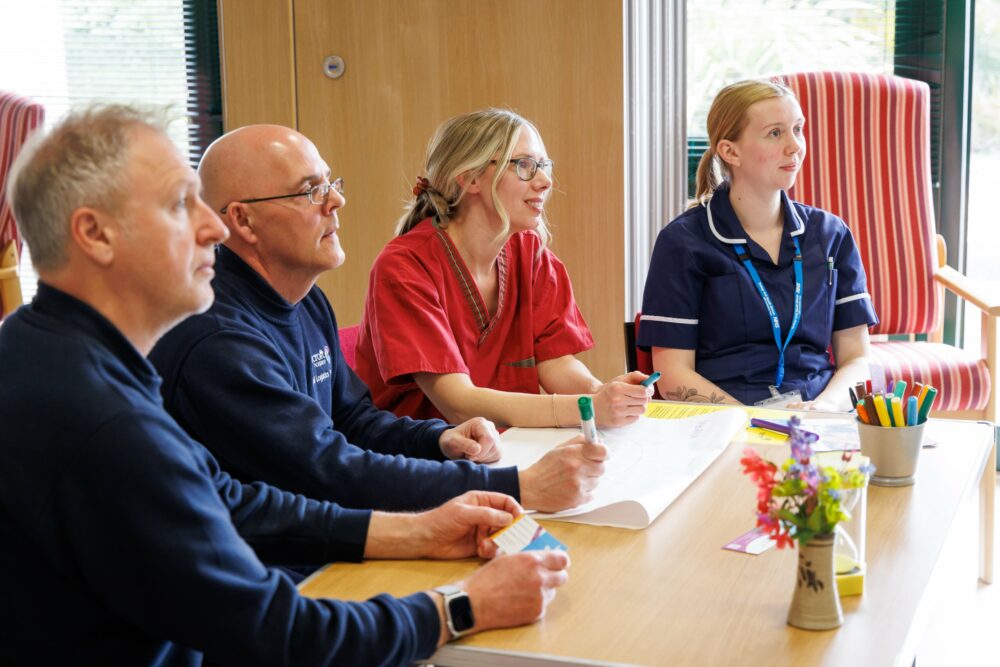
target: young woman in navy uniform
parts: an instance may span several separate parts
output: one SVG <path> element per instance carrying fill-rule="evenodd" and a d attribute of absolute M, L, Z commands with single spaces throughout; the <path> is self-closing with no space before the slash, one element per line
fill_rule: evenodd
<path fill-rule="evenodd" d="M 654 248 L 644 294 L 638 344 L 652 349 L 654 368 L 663 374 L 657 386 L 664 397 L 675 400 L 754 404 L 778 397 L 785 407 L 833 410 L 850 410 L 848 387 L 868 377 L 869 327 L 878 322 L 867 288 L 864 267 L 850 231 L 843 220 L 827 212 L 792 201 L 787 196 L 806 155 L 802 112 L 792 92 L 780 83 L 752 79 L 727 86 L 715 97 L 707 119 L 710 144 L 698 166 L 696 203 L 662 230 Z"/>

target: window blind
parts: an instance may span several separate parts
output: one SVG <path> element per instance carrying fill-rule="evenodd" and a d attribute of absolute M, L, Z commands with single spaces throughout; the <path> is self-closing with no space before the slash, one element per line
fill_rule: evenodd
<path fill-rule="evenodd" d="M 0 43 L 0 79 L 5 87 L 38 100 L 46 107 L 46 126 L 51 127 L 73 107 L 93 101 L 131 103 L 166 107 L 177 121 L 170 126 L 170 136 L 195 165 L 205 147 L 222 132 L 216 3 L 185 0 L 35 0 L 30 3 L 5 3 L 0 10 L 0 24 L 6 25 Z M 21 260 L 22 285 L 26 303 L 34 295 L 37 279 L 30 262 L 30 248 L 25 247 Z"/>

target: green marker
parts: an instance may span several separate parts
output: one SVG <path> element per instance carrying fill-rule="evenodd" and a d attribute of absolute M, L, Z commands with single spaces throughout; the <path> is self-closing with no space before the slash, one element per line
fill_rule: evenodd
<path fill-rule="evenodd" d="M 938 392 L 937 388 L 929 387 L 923 401 L 920 406 L 917 423 L 919 424 L 923 423 L 927 420 L 930 410 Z"/>
<path fill-rule="evenodd" d="M 901 380 L 897 380 L 895 383 L 893 392 L 895 396 L 902 400 L 906 389 L 907 385 L 906 381 Z"/>
<path fill-rule="evenodd" d="M 578 403 L 581 419 L 581 429 L 584 436 L 588 443 L 597 444 L 600 442 L 598 436 L 594 419 L 594 415 L 592 399 L 590 396 L 583 396 L 578 399 Z"/>

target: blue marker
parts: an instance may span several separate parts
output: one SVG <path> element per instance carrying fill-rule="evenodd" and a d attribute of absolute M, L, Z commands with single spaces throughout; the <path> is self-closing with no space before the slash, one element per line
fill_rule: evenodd
<path fill-rule="evenodd" d="M 640 383 L 643 387 L 647 387 L 651 386 L 660 379 L 661 375 L 660 371 L 656 371 Z"/>
<path fill-rule="evenodd" d="M 578 403 L 581 419 L 581 430 L 587 442 L 593 444 L 599 444 L 600 442 L 597 432 L 594 416 L 593 405 L 591 397 L 587 396 L 583 396 L 578 399 Z"/>
<path fill-rule="evenodd" d="M 907 405 L 907 418 L 906 422 L 908 426 L 913 426 L 917 425 L 918 416 L 917 407 L 917 397 L 912 395 L 908 398 Z"/>

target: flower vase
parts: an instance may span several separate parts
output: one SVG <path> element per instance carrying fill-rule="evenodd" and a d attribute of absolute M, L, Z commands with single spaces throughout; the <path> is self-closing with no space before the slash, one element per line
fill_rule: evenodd
<path fill-rule="evenodd" d="M 799 544 L 797 576 L 796 586 L 787 620 L 788 624 L 799 628 L 811 630 L 824 630 L 836 628 L 843 624 L 843 615 L 835 579 L 834 545 L 834 534 L 816 536 L 804 544 Z"/>

